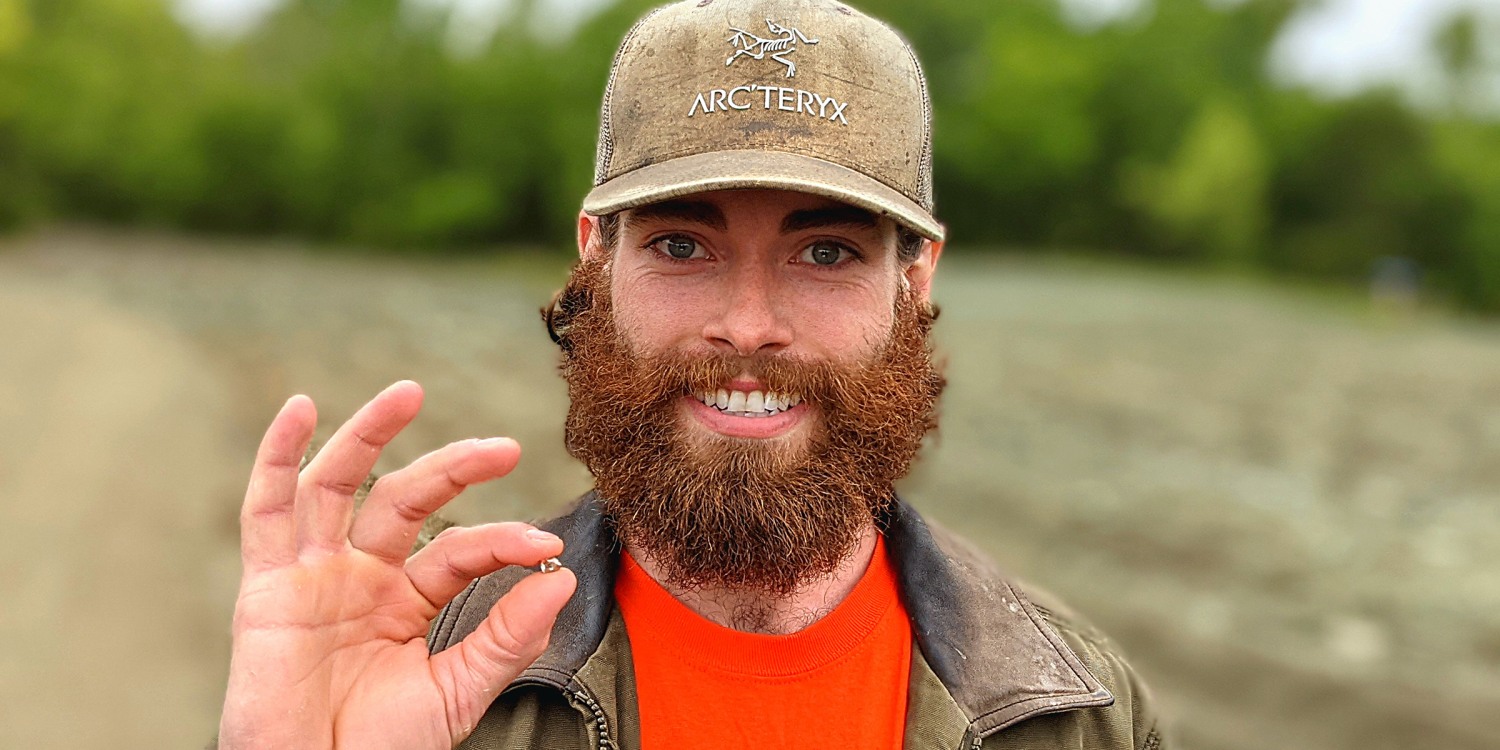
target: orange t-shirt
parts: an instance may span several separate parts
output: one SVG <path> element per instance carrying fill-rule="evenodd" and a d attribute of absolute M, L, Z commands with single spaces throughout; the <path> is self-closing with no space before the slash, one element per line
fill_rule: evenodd
<path fill-rule="evenodd" d="M 862 579 L 840 605 L 812 626 L 791 635 L 751 634 L 722 627 L 689 610 L 648 575 L 624 552 L 615 592 L 627 629 L 634 665 L 644 750 L 675 750 L 693 748 L 765 747 L 777 750 L 837 746 L 900 748 L 903 740 L 912 638 L 910 624 L 881 540 Z"/>

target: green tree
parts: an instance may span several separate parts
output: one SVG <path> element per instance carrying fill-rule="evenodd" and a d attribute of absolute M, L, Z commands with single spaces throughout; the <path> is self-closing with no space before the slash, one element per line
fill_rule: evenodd
<path fill-rule="evenodd" d="M 1388 256 L 1407 256 L 1429 271 L 1450 268 L 1458 252 L 1468 209 L 1463 184 L 1438 168 L 1431 126 L 1390 92 L 1376 92 L 1323 111 L 1282 137 L 1271 189 L 1271 206 L 1278 223 L 1266 255 L 1271 268 L 1308 275 L 1363 280 L 1375 259 Z"/>
<path fill-rule="evenodd" d="M 1218 264 L 1246 268 L 1254 267 L 1264 243 L 1268 218 L 1266 202 L 1270 171 L 1269 156 L 1256 128 L 1241 109 L 1224 102 L 1209 102 L 1186 132 L 1176 152 L 1167 163 L 1142 165 L 1124 171 L 1123 194 L 1150 218 L 1163 246 L 1182 255 L 1206 257 Z"/>
<path fill-rule="evenodd" d="M 1441 167 L 1464 187 L 1470 213 L 1458 226 L 1459 246 L 1453 263 L 1442 271 L 1449 281 L 1448 286 L 1462 303 L 1474 308 L 1500 313 L 1500 126 L 1493 122 L 1473 122 L 1457 121 L 1446 124 L 1436 132 Z"/>
<path fill-rule="evenodd" d="M 1449 105 L 1456 111 L 1462 111 L 1473 104 L 1479 83 L 1483 65 L 1482 46 L 1482 27 L 1480 17 L 1473 10 L 1455 14 L 1436 34 L 1433 44 L 1447 76 L 1449 89 L 1448 93 Z"/>

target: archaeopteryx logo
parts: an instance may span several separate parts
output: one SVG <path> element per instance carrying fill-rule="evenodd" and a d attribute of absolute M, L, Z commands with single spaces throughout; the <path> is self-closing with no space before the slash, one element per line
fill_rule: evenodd
<path fill-rule="evenodd" d="M 696 93 L 689 108 L 688 117 L 752 110 L 770 110 L 790 112 L 848 126 L 846 111 L 850 105 L 832 97 L 798 88 L 747 83 L 739 86 L 714 88 Z M 729 27 L 735 33 L 727 40 L 736 47 L 734 54 L 725 61 L 728 68 L 743 56 L 760 61 L 768 57 L 786 66 L 785 78 L 795 77 L 797 65 L 785 56 L 796 52 L 799 44 L 818 44 L 819 40 L 810 38 L 797 29 L 766 19 L 772 38 L 763 38 L 738 27 Z"/>
<path fill-rule="evenodd" d="M 725 67 L 731 66 L 738 58 L 745 57 L 761 60 L 768 56 L 787 67 L 785 77 L 791 78 L 796 76 L 796 64 L 786 57 L 797 50 L 796 45 L 799 41 L 804 44 L 817 44 L 818 40 L 807 37 L 798 29 L 781 25 L 766 18 L 766 24 L 772 37 L 764 38 L 740 28 L 730 27 L 733 34 L 728 40 L 737 50 L 726 60 Z"/>

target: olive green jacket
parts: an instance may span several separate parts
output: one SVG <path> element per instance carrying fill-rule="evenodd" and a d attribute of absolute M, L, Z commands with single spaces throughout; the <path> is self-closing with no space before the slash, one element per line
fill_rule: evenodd
<path fill-rule="evenodd" d="M 1155 710 L 1143 685 L 1103 636 L 1053 607 L 1035 606 L 997 572 L 988 560 L 955 536 L 930 526 L 909 506 L 901 502 L 882 524 L 918 648 L 912 650 L 905 747 L 911 749 L 1047 750 L 1065 748 L 1154 750 L 1162 746 Z M 500 695 L 462 747 L 476 750 L 640 748 L 640 731 L 628 637 L 612 596 L 619 547 L 591 494 L 567 515 L 544 526 L 566 540 L 563 562 L 579 576 L 578 590 L 562 612 L 545 653 Z M 527 572 L 509 568 L 476 581 L 442 611 L 428 636 L 433 653 L 451 647 L 478 626 L 496 600 Z"/>

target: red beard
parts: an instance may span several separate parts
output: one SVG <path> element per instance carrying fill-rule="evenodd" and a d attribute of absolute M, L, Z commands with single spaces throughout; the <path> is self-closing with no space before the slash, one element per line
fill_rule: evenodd
<path fill-rule="evenodd" d="M 907 473 L 927 433 L 936 426 L 936 405 L 945 381 L 933 362 L 929 333 L 936 314 L 907 291 L 896 300 L 894 324 L 884 349 L 869 361 L 851 366 L 795 359 L 781 355 L 745 358 L 731 355 L 634 355 L 614 324 L 607 271 L 598 261 L 578 264 L 546 318 L 564 353 L 561 369 L 572 399 L 565 430 L 567 449 L 593 472 L 600 504 L 623 542 L 652 559 L 671 584 L 685 588 L 719 586 L 783 594 L 830 572 L 853 550 L 861 531 L 894 503 L 893 483 Z M 678 421 L 683 396 L 717 389 L 746 371 L 770 391 L 799 394 L 814 408 L 812 437 L 799 446 L 724 437 L 692 440 Z"/>

